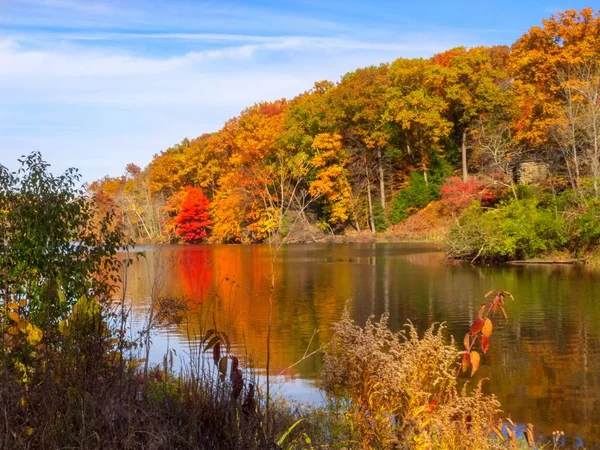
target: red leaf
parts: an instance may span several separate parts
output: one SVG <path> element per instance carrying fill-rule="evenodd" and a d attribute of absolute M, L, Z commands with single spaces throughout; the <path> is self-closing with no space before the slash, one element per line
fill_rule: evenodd
<path fill-rule="evenodd" d="M 471 335 L 475 335 L 481 331 L 485 323 L 484 319 L 478 318 L 472 323 L 470 331 Z"/>
<path fill-rule="evenodd" d="M 489 337 L 488 337 L 484 335 L 482 337 L 482 347 L 481 345 L 482 351 L 485 355 L 486 354 L 489 348 Z"/>

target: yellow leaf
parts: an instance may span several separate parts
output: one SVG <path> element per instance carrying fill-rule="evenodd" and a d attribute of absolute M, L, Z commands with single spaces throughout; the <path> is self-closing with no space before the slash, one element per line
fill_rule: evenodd
<path fill-rule="evenodd" d="M 479 366 L 480 360 L 480 356 L 478 352 L 474 351 L 473 350 L 470 354 L 471 371 L 471 375 L 472 377 L 477 370 Z"/>
<path fill-rule="evenodd" d="M 19 331 L 17 327 L 13 325 L 12 325 L 7 329 L 8 334 L 13 335 L 19 334 L 18 333 Z"/>
<path fill-rule="evenodd" d="M 26 339 L 28 343 L 32 345 L 36 345 L 42 340 L 43 336 L 43 332 L 38 328 L 30 323 L 27 324 L 26 333 Z"/>
<path fill-rule="evenodd" d="M 465 349 L 468 350 L 469 350 L 470 346 L 470 333 L 467 333 L 464 338 L 464 341 L 463 341 Z"/>
<path fill-rule="evenodd" d="M 493 328 L 493 325 L 490 319 L 486 317 L 484 325 L 482 329 L 482 335 L 488 337 L 488 338 L 491 336 Z"/>
<path fill-rule="evenodd" d="M 18 309 L 19 306 L 18 303 L 14 302 L 9 302 L 7 306 L 9 307 L 7 308 L 14 309 Z"/>

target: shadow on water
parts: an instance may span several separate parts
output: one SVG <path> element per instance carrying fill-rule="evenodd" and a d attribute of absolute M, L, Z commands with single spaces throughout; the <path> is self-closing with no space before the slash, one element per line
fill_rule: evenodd
<path fill-rule="evenodd" d="M 600 444 L 600 275 L 580 266 L 527 266 L 481 267 L 448 263 L 443 253 L 427 244 L 339 244 L 289 245 L 282 248 L 275 263 L 276 285 L 273 297 L 272 374 L 284 376 L 288 380 L 281 389 L 285 396 L 302 401 L 319 401 L 321 397 L 314 384 L 323 365 L 319 355 L 296 364 L 304 355 L 326 343 L 331 337 L 331 324 L 338 320 L 347 303 L 359 325 L 371 315 L 389 314 L 390 327 L 399 331 L 409 319 L 422 331 L 434 322 L 445 322 L 450 336 L 461 342 L 487 290 L 504 289 L 513 293 L 517 300 L 507 304 L 508 322 L 497 316 L 489 351 L 476 378 L 487 377 L 489 390 L 498 396 L 506 413 L 515 421 L 535 423 L 537 433 L 548 435 L 556 429 L 595 445 Z M 130 269 L 128 295 L 133 302 L 134 321 L 142 321 L 148 308 L 150 287 L 156 260 L 170 259 L 172 263 L 162 289 L 162 295 L 186 299 L 189 318 L 185 325 L 164 327 L 154 336 L 154 356 L 160 361 L 167 346 L 184 351 L 189 336 L 196 338 L 214 322 L 229 335 L 241 354 L 249 355 L 258 370 L 265 367 L 270 281 L 271 255 L 266 245 L 196 245 L 144 249 L 146 256 Z"/>

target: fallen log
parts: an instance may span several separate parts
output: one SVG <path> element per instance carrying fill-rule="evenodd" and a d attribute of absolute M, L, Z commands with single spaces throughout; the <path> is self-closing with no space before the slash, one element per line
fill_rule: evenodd
<path fill-rule="evenodd" d="M 571 259 L 549 260 L 539 259 L 523 260 L 519 260 L 509 261 L 508 264 L 513 265 L 526 265 L 543 264 L 547 265 L 552 264 L 585 264 L 590 257 L 586 257 L 584 258 Z"/>

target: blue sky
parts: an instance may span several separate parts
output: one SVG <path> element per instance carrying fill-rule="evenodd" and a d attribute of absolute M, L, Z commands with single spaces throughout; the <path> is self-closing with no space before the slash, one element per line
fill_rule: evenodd
<path fill-rule="evenodd" d="M 154 154 L 186 138 L 219 129 L 226 120 L 256 102 L 293 96 L 310 88 L 315 80 L 336 80 L 348 70 L 401 57 L 428 57 L 437 52 L 460 45 L 510 44 L 529 28 L 557 11 L 596 5 L 576 0 L 562 3 L 522 0 L 389 1 L 261 0 L 257 1 L 127 0 L 0 0 L 0 163 L 14 169 L 18 156 L 39 150 L 57 173 L 71 166 L 79 168 L 85 180 L 90 181 L 106 174 L 119 175 L 129 161 L 144 167 Z"/>

